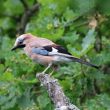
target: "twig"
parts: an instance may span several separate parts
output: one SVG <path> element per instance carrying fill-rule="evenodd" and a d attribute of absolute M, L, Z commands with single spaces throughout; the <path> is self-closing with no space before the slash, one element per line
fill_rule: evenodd
<path fill-rule="evenodd" d="M 73 23 L 79 20 L 82 16 L 83 15 L 81 15 L 77 17 L 72 20 L 71 20 L 67 22 L 66 23 L 64 26 L 65 28 L 70 26 L 74 24 Z"/>
<path fill-rule="evenodd" d="M 55 108 L 55 110 L 79 110 L 75 105 L 71 104 L 69 100 L 65 95 L 59 83 L 58 84 L 58 80 L 54 78 L 51 78 L 50 75 L 46 74 L 39 73 L 35 76 L 38 78 L 41 83 L 41 85 L 43 85 L 47 90 L 50 97 L 54 104 Z"/>

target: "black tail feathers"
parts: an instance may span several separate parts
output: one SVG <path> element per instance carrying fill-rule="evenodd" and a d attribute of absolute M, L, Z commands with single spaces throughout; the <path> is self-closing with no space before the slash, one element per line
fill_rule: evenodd
<path fill-rule="evenodd" d="M 73 61 L 78 62 L 82 64 L 84 64 L 88 66 L 95 67 L 93 68 L 99 69 L 100 67 L 101 66 L 97 66 L 93 64 L 91 64 L 91 63 L 78 58 L 72 57 L 67 57 Z"/>

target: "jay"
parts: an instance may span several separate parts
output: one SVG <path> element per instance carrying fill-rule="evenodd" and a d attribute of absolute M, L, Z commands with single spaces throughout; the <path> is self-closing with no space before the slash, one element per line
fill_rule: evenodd
<path fill-rule="evenodd" d="M 32 59 L 33 61 L 46 66 L 48 67 L 42 72 L 44 73 L 54 64 L 64 63 L 67 62 L 71 62 L 71 61 L 75 62 L 79 62 L 79 63 L 87 65 L 98 69 L 99 67 L 95 65 L 76 57 L 71 55 L 66 49 L 61 46 L 56 44 L 50 40 L 45 38 L 38 37 L 31 34 L 24 34 L 18 37 L 17 38 L 15 42 L 14 47 L 11 49 L 12 51 L 17 49 L 18 48 L 23 48 L 26 55 Z"/>

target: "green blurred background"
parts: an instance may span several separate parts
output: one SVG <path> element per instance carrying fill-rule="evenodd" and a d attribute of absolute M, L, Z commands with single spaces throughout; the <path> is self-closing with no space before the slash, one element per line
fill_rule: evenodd
<path fill-rule="evenodd" d="M 59 44 L 64 46 L 71 53 L 75 56 L 90 61 L 95 64 L 101 66 L 101 69 L 99 70 L 76 63 L 65 64 L 60 67 L 59 71 L 54 72 L 53 76 L 58 79 L 67 97 L 69 97 L 70 101 L 80 108 L 82 110 L 110 110 L 110 36 L 110 0 L 0 0 L 0 110 L 54 110 L 53 104 L 49 98 L 45 88 L 41 87 L 39 81 L 35 77 L 36 73 L 41 71 L 45 68 L 38 64 L 34 64 L 27 56 L 23 54 L 23 51 L 19 50 L 15 52 L 11 52 L 11 49 L 17 36 L 26 33 L 31 33 L 34 35 L 44 37 L 50 39 L 55 42 Z"/>

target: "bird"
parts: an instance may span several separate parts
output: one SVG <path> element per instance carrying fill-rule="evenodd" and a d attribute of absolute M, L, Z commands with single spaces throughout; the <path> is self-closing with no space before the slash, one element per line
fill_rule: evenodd
<path fill-rule="evenodd" d="M 56 65 L 61 63 L 76 62 L 87 65 L 88 66 L 98 69 L 100 67 L 98 66 L 97 66 L 87 61 L 83 60 L 80 58 L 78 58 L 74 56 L 70 53 L 69 53 L 67 49 L 66 49 L 62 46 L 57 44 L 46 38 L 39 37 L 31 34 L 29 33 L 25 33 L 27 34 L 23 34 L 16 38 L 16 40 L 14 44 L 14 45 L 11 50 L 13 51 L 19 48 L 23 48 L 25 54 L 29 57 L 35 62 L 40 64 L 46 66 L 46 67 L 42 73 L 45 73 L 49 68 L 55 64 L 56 64 Z"/>

